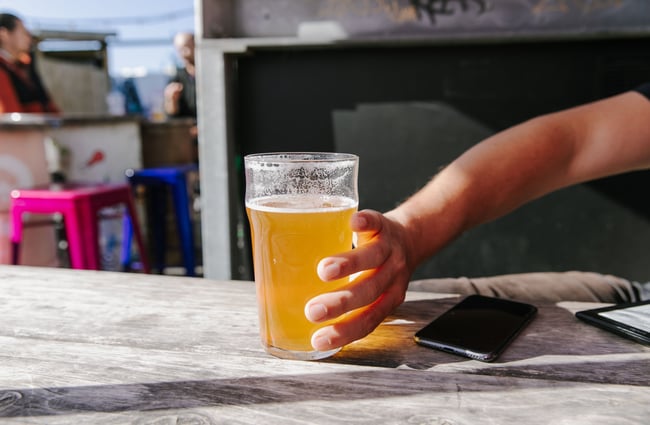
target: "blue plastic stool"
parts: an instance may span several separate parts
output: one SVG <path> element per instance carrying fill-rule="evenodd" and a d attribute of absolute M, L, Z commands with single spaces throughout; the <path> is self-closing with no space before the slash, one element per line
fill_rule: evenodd
<path fill-rule="evenodd" d="M 193 226 L 189 212 L 190 204 L 187 186 L 187 174 L 198 170 L 198 165 L 191 165 L 175 166 L 137 170 L 126 170 L 126 176 L 132 188 L 142 185 L 148 188 L 147 195 L 155 210 L 150 216 L 153 235 L 156 268 L 162 273 L 165 267 L 165 253 L 166 249 L 165 220 L 167 209 L 166 189 L 170 188 L 175 211 L 177 228 L 183 257 L 183 261 L 187 276 L 195 276 L 195 260 Z M 127 270 L 131 265 L 131 257 L 128 248 L 132 238 L 132 229 L 129 222 L 125 222 L 122 255 L 122 267 Z"/>

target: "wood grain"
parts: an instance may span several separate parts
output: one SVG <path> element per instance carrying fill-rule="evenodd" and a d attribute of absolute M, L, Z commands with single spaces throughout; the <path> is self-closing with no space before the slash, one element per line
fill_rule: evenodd
<path fill-rule="evenodd" d="M 124 423 L 150 424 L 287 423 L 389 423 L 459 424 L 488 423 L 644 423 L 650 415 L 648 377 L 650 370 L 650 349 L 577 321 L 569 310 L 555 305 L 541 305 L 538 317 L 495 364 L 480 363 L 415 345 L 412 334 L 459 299 L 410 292 L 406 302 L 370 336 L 349 346 L 327 361 L 307 362 L 280 360 L 266 354 L 259 344 L 254 284 L 250 282 L 223 282 L 192 278 L 6 266 L 0 266 L 0 422 L 13 424 Z"/>

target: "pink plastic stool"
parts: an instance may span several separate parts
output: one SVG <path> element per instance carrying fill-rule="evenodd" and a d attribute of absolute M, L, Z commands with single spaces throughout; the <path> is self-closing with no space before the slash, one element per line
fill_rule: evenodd
<path fill-rule="evenodd" d="M 135 209 L 130 187 L 126 184 L 87 184 L 65 183 L 37 187 L 29 189 L 19 189 L 11 191 L 11 205 L 12 223 L 11 227 L 12 255 L 12 264 L 18 264 L 19 250 L 23 231 L 22 214 L 26 212 L 51 214 L 58 213 L 63 214 L 68 242 L 71 267 L 77 269 L 100 270 L 99 225 L 98 213 L 103 208 L 123 204 L 126 208 L 126 212 L 130 217 L 144 272 L 151 273 Z"/>

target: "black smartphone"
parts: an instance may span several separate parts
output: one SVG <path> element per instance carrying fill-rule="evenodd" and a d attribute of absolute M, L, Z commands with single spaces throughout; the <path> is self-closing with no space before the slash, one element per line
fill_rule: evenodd
<path fill-rule="evenodd" d="M 415 334 L 414 339 L 418 344 L 478 360 L 487 362 L 495 360 L 518 334 L 533 318 L 538 310 L 535 306 L 525 303 L 504 299 L 475 295 L 469 295 Z"/>
<path fill-rule="evenodd" d="M 576 317 L 588 323 L 645 345 L 650 345 L 650 301 L 644 301 L 640 302 L 623 304 L 576 312 Z"/>

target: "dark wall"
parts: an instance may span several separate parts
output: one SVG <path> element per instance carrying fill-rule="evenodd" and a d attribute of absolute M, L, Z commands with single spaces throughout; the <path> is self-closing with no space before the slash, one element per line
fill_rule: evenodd
<path fill-rule="evenodd" d="M 650 38 L 622 38 L 604 40 L 590 39 L 561 41 L 459 42 L 444 44 L 379 46 L 261 50 L 236 58 L 234 142 L 242 154 L 282 150 L 334 150 L 336 146 L 333 118 L 335 111 L 354 110 L 359 104 L 425 102 L 444 103 L 495 132 L 537 115 L 561 109 L 624 91 L 650 79 Z M 645 172 L 581 186 L 543 199 L 506 218 L 469 233 L 422 268 L 418 276 L 485 275 L 523 271 L 585 269 L 617 274 L 636 279 L 650 278 L 650 262 L 640 260 L 645 256 L 640 239 L 646 235 L 650 214 L 647 190 L 650 177 Z M 436 154 L 435 140 L 425 154 Z M 381 169 L 367 171 L 381 178 Z M 373 200 L 369 199 L 363 207 L 373 207 Z M 403 194 L 386 194 L 399 200 Z M 442 164 L 431 163 L 432 170 Z"/>
<path fill-rule="evenodd" d="M 259 51 L 239 59 L 237 65 L 238 136 L 237 141 L 245 152 L 262 151 L 273 147 L 300 148 L 333 148 L 331 112 L 337 109 L 352 109 L 359 103 L 394 101 L 418 101 L 442 100 L 480 119 L 495 130 L 503 129 L 535 115 L 571 106 L 629 89 L 639 83 L 650 79 L 650 38 L 599 41 L 529 42 L 502 44 L 463 44 L 411 47 L 369 47 L 311 50 Z"/>

